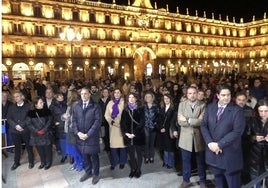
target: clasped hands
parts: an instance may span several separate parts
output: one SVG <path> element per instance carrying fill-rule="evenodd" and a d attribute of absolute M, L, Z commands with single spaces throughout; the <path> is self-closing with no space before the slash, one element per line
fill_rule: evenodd
<path fill-rule="evenodd" d="M 126 133 L 125 134 L 126 136 L 131 139 L 135 137 L 135 135 L 134 134 Z"/>
<path fill-rule="evenodd" d="M 222 153 L 222 149 L 220 149 L 220 146 L 219 148 L 218 143 L 214 142 L 210 142 L 208 145 L 208 146 L 210 150 L 218 155 L 218 154 Z"/>
<path fill-rule="evenodd" d="M 45 131 L 44 130 L 41 130 L 37 131 L 37 133 L 40 137 L 41 136 L 45 134 Z"/>
<path fill-rule="evenodd" d="M 22 131 L 24 130 L 20 125 L 16 125 L 15 128 L 16 130 L 21 132 Z"/>
<path fill-rule="evenodd" d="M 88 135 L 81 132 L 78 132 L 77 134 L 80 139 L 82 140 L 86 140 L 88 137 Z"/>
<path fill-rule="evenodd" d="M 268 135 L 264 136 L 266 137 L 262 136 L 256 136 L 256 141 L 259 142 L 266 140 L 264 141 L 268 142 Z"/>

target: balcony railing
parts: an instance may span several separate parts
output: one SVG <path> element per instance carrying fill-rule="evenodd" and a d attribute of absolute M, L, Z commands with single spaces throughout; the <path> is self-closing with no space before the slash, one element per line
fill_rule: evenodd
<path fill-rule="evenodd" d="M 242 188 L 256 188 L 257 184 L 260 183 L 261 183 L 261 187 L 264 188 L 266 187 L 265 184 L 268 184 L 268 182 L 266 182 L 266 180 L 268 177 L 268 171 L 267 171 L 261 175 L 247 184 L 247 185 L 242 186 Z"/>

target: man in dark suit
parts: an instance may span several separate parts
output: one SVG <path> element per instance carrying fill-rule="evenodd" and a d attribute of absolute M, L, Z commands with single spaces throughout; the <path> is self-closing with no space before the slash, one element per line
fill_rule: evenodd
<path fill-rule="evenodd" d="M 206 160 L 207 164 L 211 166 L 213 173 L 215 177 L 216 186 L 219 188 L 236 188 L 241 187 L 240 180 L 240 172 L 243 166 L 243 162 L 241 142 L 241 136 L 243 133 L 245 125 L 245 120 L 242 108 L 236 105 L 231 102 L 231 91 L 228 85 L 219 85 L 216 89 L 218 99 L 219 99 L 218 103 L 213 103 L 208 106 L 205 113 L 201 126 L 201 130 L 205 141 L 207 146 L 206 149 Z"/>

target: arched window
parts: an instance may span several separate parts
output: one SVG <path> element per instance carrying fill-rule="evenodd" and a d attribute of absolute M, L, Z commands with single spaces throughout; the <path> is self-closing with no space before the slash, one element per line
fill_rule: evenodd
<path fill-rule="evenodd" d="M 149 62 L 146 66 L 146 76 L 151 76 L 153 71 L 152 66 L 151 62 L 150 64 Z"/>

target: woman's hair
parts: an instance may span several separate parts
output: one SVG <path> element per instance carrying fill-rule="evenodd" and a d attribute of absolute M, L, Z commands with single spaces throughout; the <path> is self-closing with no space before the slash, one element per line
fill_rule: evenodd
<path fill-rule="evenodd" d="M 78 94 L 76 90 L 69 90 L 67 96 L 67 104 L 68 106 L 75 102 L 79 100 L 79 98 Z"/>
<path fill-rule="evenodd" d="M 268 106 L 268 100 L 264 99 L 263 99 L 259 100 L 259 101 L 256 105 L 254 109 L 258 117 L 261 117 L 259 115 L 258 108 L 261 106 Z"/>
<path fill-rule="evenodd" d="M 151 95 L 153 99 L 154 102 L 155 100 L 155 96 L 153 92 L 149 91 L 147 91 L 144 95 L 144 102 L 146 103 L 145 99 L 146 95 Z"/>
<path fill-rule="evenodd" d="M 125 101 L 125 107 L 129 106 L 128 105 L 128 99 L 130 95 L 133 95 L 136 100 L 136 103 L 138 107 L 142 104 L 141 103 L 137 94 L 132 92 L 130 92 L 126 97 L 126 101 L 125 99 L 126 103 Z"/>
<path fill-rule="evenodd" d="M 170 94 L 164 94 L 161 100 L 160 104 L 161 108 L 164 108 L 165 107 L 164 98 L 164 97 L 168 97 L 170 100 L 170 107 L 174 107 L 173 98 Z"/>
<path fill-rule="evenodd" d="M 42 97 L 38 96 L 39 97 L 35 97 L 32 101 L 31 105 L 31 109 L 34 109 L 32 110 L 36 109 L 36 105 L 37 105 L 39 100 L 41 99 L 43 102 L 44 100 Z"/>

